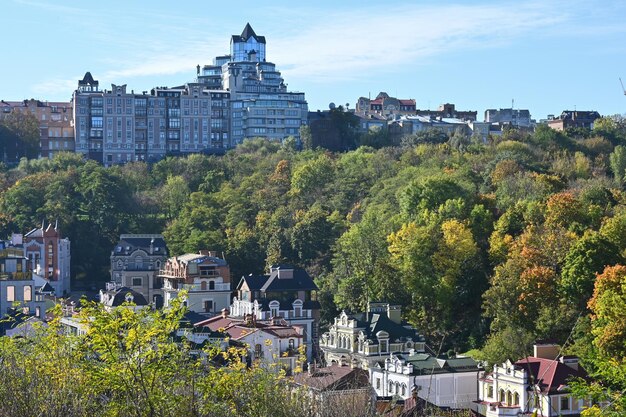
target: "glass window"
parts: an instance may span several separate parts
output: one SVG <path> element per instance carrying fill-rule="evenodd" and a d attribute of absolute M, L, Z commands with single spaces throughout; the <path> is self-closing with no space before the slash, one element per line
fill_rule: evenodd
<path fill-rule="evenodd" d="M 142 286 L 142 277 L 133 277 L 132 280 L 132 285 L 135 286 Z"/>
<path fill-rule="evenodd" d="M 7 286 L 7 293 L 6 298 L 7 302 L 14 302 L 15 300 L 15 287 L 13 286 Z"/>
<path fill-rule="evenodd" d="M 569 397 L 561 397 L 561 410 L 568 410 L 570 409 L 569 404 Z"/>
<path fill-rule="evenodd" d="M 27 302 L 32 301 L 32 287 L 29 285 L 23 287 L 23 291 L 24 301 Z"/>

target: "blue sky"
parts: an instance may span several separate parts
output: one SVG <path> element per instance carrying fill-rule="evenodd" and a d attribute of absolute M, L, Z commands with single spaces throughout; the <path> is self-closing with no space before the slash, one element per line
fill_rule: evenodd
<path fill-rule="evenodd" d="M 626 79 L 626 2 L 609 0 L 525 1 L 322 1 L 224 2 L 196 0 L 160 1 L 87 1 L 4 0 L 0 1 L 0 26 L 3 40 L 0 67 L 0 98 L 7 100 L 35 98 L 57 101 L 69 100 L 79 78 L 88 70 L 104 87 L 123 83 L 138 92 L 157 86 L 175 86 L 194 79 L 196 64 L 210 64 L 214 56 L 228 53 L 230 35 L 240 33 L 248 21 L 259 35 L 267 36 L 267 59 L 277 64 L 291 90 L 305 91 L 310 109 L 326 109 L 329 102 L 354 105 L 359 96 L 375 96 L 380 90 L 401 98 L 415 98 L 418 109 L 435 108 L 443 102 L 455 103 L 460 110 L 478 110 L 480 120 L 485 109 L 512 107 L 529 109 L 535 119 L 567 109 L 596 110 L 603 114 L 626 114 L 626 97 L 622 92 L 618 78 Z"/>

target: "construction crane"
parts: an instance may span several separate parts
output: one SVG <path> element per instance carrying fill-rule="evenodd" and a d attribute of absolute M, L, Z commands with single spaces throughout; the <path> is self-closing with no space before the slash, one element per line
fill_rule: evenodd
<path fill-rule="evenodd" d="M 622 81 L 621 78 L 619 78 L 620 82 L 624 95 L 626 95 L 626 89 L 625 89 Z"/>

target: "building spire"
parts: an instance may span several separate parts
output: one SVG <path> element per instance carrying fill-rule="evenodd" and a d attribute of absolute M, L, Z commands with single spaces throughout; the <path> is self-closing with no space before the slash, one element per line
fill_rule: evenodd
<path fill-rule="evenodd" d="M 244 40 L 248 40 L 251 37 L 257 38 L 257 36 L 256 34 L 249 23 L 247 23 L 243 31 L 242 32 L 241 36 Z"/>

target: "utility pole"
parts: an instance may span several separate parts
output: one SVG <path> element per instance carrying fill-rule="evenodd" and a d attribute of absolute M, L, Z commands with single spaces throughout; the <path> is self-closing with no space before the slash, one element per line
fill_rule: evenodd
<path fill-rule="evenodd" d="M 626 95 L 626 89 L 625 89 L 622 81 L 621 78 L 619 78 L 620 82 L 624 95 Z"/>

